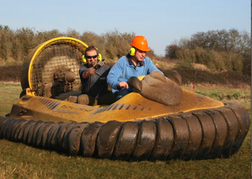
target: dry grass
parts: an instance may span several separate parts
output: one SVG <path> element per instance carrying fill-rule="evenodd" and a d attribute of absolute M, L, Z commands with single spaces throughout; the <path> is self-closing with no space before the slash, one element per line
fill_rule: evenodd
<path fill-rule="evenodd" d="M 209 70 L 206 65 L 202 64 L 194 63 L 193 65 L 195 70 L 209 71 Z"/>

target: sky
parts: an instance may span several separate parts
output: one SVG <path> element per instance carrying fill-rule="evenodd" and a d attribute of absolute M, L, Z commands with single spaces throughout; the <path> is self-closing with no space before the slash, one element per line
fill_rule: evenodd
<path fill-rule="evenodd" d="M 81 34 L 85 32 L 92 32 L 98 35 L 116 31 L 120 33 L 133 33 L 145 36 L 150 47 L 156 55 L 164 56 L 166 46 L 173 44 L 182 39 L 189 39 L 194 34 L 198 32 L 206 32 L 210 30 L 229 30 L 234 28 L 241 32 L 244 31 L 251 33 L 251 0 L 221 0 L 217 1 L 213 0 L 126 0 L 70 0 L 45 0 L 41 1 L 29 0 L 0 0 L 0 25 L 7 26 L 13 30 L 27 28 L 42 32 L 58 29 L 60 33 L 65 33 L 69 30 L 75 30 Z"/>

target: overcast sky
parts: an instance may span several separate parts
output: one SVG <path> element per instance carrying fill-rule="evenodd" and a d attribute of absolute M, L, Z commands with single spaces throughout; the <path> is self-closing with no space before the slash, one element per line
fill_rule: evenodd
<path fill-rule="evenodd" d="M 57 0 L 45 0 L 41 1 L 29 0 L 0 0 L 0 25 L 5 26 L 9 26 L 13 31 L 22 28 L 31 28 L 37 31 L 47 31 L 56 29 L 63 33 L 70 29 L 75 30 L 81 34 L 87 31 L 100 35 L 117 30 L 120 33 L 129 33 L 133 32 L 137 35 L 144 35 L 148 41 L 150 47 L 158 55 L 164 55 L 166 46 L 178 41 L 182 38 L 189 38 L 194 34 L 198 32 L 206 32 L 210 30 L 229 30 L 234 28 L 240 31 L 246 31 L 250 33 L 251 29 L 251 0 L 221 0 L 217 1 L 213 0 L 125 0 Z"/>

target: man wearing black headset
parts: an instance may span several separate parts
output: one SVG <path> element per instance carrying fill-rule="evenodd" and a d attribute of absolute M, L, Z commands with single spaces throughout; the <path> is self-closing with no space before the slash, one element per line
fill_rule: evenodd
<path fill-rule="evenodd" d="M 115 100 L 115 98 L 111 91 L 108 90 L 107 80 L 107 76 L 110 70 L 110 67 L 103 62 L 105 61 L 101 59 L 101 55 L 99 54 L 97 49 L 93 46 L 89 46 L 85 51 L 85 57 L 84 61 L 87 62 L 82 66 L 80 67 L 79 72 L 80 77 L 82 85 L 82 95 L 78 96 L 77 102 L 81 104 L 91 105 L 95 105 L 100 104 L 100 105 L 113 103 Z"/>

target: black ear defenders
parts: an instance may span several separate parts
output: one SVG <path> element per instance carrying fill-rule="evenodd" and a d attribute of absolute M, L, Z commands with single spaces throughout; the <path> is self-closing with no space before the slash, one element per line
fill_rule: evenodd
<path fill-rule="evenodd" d="M 98 61 L 101 61 L 102 59 L 102 55 L 98 52 L 98 48 L 95 47 L 96 51 L 97 51 L 98 57 L 97 56 Z M 82 59 L 85 64 L 87 61 L 84 54 L 83 56 L 82 54 Z"/>
<path fill-rule="evenodd" d="M 131 47 L 129 53 L 130 56 L 135 56 L 136 50 L 134 47 Z"/>

